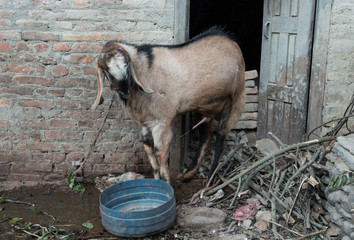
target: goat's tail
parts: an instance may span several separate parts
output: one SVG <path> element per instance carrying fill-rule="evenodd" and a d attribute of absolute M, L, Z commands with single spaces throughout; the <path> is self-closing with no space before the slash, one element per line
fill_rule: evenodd
<path fill-rule="evenodd" d="M 243 112 L 246 100 L 245 79 L 245 73 L 244 69 L 241 69 L 237 72 L 235 82 L 236 80 L 236 86 L 232 102 L 230 117 L 227 123 L 227 132 L 229 132 L 234 125 L 235 128 L 237 124 L 240 117 Z"/>

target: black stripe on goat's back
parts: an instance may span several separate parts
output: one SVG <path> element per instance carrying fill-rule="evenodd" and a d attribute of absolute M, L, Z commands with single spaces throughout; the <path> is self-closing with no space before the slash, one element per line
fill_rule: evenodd
<path fill-rule="evenodd" d="M 212 27 L 204 32 L 203 32 L 198 35 L 197 35 L 188 41 L 184 43 L 175 45 L 171 45 L 170 48 L 176 48 L 185 46 L 189 44 L 197 41 L 204 38 L 212 36 L 222 36 L 234 41 L 233 37 L 224 30 L 224 28 L 218 26 L 214 26 Z"/>
<path fill-rule="evenodd" d="M 148 60 L 148 64 L 150 68 L 151 67 L 153 63 L 154 59 L 153 48 L 160 47 L 165 47 L 171 49 L 184 47 L 185 46 L 192 43 L 204 38 L 212 36 L 222 36 L 234 41 L 234 40 L 231 35 L 226 32 L 220 27 L 215 26 L 196 36 L 184 43 L 173 45 L 169 45 L 149 44 L 136 45 L 138 52 L 139 53 L 146 54 Z"/>

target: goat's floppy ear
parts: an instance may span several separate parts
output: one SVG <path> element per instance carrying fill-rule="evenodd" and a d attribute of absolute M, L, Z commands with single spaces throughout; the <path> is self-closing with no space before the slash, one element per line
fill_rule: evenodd
<path fill-rule="evenodd" d="M 141 79 L 136 70 L 135 69 L 133 62 L 130 59 L 128 66 L 129 70 L 134 81 L 144 92 L 150 94 L 154 93 L 154 90 L 153 90 L 145 83 L 139 80 Z"/>
<path fill-rule="evenodd" d="M 95 101 L 91 108 L 91 110 L 95 110 L 97 107 L 97 106 L 101 104 L 103 88 L 104 73 L 103 72 L 99 65 L 99 61 L 98 59 L 96 67 L 97 73 L 97 96 Z"/>

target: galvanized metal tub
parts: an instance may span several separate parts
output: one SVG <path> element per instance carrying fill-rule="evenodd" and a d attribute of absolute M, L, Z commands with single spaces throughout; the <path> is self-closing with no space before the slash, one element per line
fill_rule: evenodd
<path fill-rule="evenodd" d="M 100 211 L 103 225 L 107 231 L 117 236 L 126 237 L 140 237 L 157 234 L 173 225 L 176 217 L 176 204 L 174 195 L 174 191 L 171 185 L 161 180 L 151 179 L 136 179 L 129 181 L 119 183 L 105 189 L 100 196 Z"/>

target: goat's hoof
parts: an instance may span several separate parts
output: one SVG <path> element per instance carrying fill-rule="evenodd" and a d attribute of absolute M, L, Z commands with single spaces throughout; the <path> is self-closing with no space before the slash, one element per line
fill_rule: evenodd
<path fill-rule="evenodd" d="M 184 174 L 179 174 L 177 178 L 177 180 L 181 181 L 182 182 L 187 182 L 191 181 L 192 178 L 186 178 Z"/>

